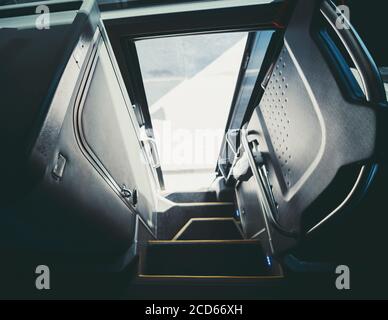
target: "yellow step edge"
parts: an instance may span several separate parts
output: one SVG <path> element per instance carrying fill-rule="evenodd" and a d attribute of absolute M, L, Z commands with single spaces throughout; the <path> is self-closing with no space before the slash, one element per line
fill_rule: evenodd
<path fill-rule="evenodd" d="M 154 278 L 178 279 L 182 278 L 183 279 L 245 279 L 249 280 L 260 279 L 283 279 L 285 275 L 281 275 L 259 276 L 211 276 L 213 275 L 208 276 L 204 276 L 184 275 L 149 275 L 139 274 L 138 277 L 141 278 L 151 278 L 156 279 Z"/>
<path fill-rule="evenodd" d="M 159 244 L 168 243 L 172 243 L 170 244 L 179 243 L 261 243 L 257 240 L 246 239 L 243 239 L 239 240 L 149 240 L 148 243 L 151 244 L 156 244 L 161 243 Z"/>
<path fill-rule="evenodd" d="M 205 218 L 201 217 L 203 218 L 191 218 L 177 233 L 173 238 L 172 240 L 177 240 L 189 227 L 193 222 L 200 221 L 231 221 L 236 224 L 235 225 L 241 236 L 243 238 L 244 236 L 241 231 L 236 221 L 233 217 L 213 217 Z"/>

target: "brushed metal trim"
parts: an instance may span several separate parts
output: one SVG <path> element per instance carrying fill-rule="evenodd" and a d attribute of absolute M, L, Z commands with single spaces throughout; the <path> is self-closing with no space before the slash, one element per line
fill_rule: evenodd
<path fill-rule="evenodd" d="M 253 239 L 254 239 L 266 231 L 266 228 L 264 228 L 262 229 L 256 233 L 250 238 Z"/>
<path fill-rule="evenodd" d="M 250 150 L 247 138 L 247 129 L 241 129 L 241 140 L 244 150 L 247 154 L 249 163 L 253 174 L 257 183 L 258 187 L 258 196 L 260 204 L 262 210 L 265 227 L 268 236 L 268 240 L 272 255 L 274 252 L 274 248 L 272 242 L 272 237 L 267 217 L 267 210 L 271 210 L 271 206 L 268 202 L 268 200 L 265 194 L 265 191 L 263 186 L 258 172 L 255 165 L 255 162 L 251 153 Z"/>

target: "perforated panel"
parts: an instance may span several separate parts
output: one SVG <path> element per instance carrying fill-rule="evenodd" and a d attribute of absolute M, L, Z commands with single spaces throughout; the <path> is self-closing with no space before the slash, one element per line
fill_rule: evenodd
<path fill-rule="evenodd" d="M 272 157 L 274 162 L 278 164 L 277 168 L 284 181 L 285 186 L 289 188 L 296 184 L 317 155 L 321 144 L 321 130 L 318 118 L 313 105 L 294 64 L 286 48 L 283 48 L 274 69 L 264 94 L 260 107 L 266 128 L 268 132 L 267 140 L 267 144 L 272 146 L 273 150 Z"/>
<path fill-rule="evenodd" d="M 329 216 L 333 208 L 344 209 L 343 203 L 357 200 L 356 193 L 364 189 L 371 172 L 367 168 L 357 187 L 353 183 L 360 175 L 361 166 L 375 156 L 378 136 L 378 110 L 371 105 L 352 100 L 351 93 L 346 90 L 345 78 L 338 77 L 336 69 L 338 56 L 331 55 L 329 45 L 324 38 L 312 37 L 311 23 L 320 2 L 307 0 L 299 0 L 284 37 L 284 45 L 275 63 L 274 68 L 260 103 L 253 113 L 245 131 L 247 135 L 248 142 L 257 140 L 267 169 L 267 175 L 277 206 L 274 218 L 283 230 L 296 234 L 301 233 L 305 226 L 303 222 L 304 215 L 316 213 L 308 210 L 323 193 L 329 191 L 335 194 L 343 185 L 342 179 L 337 179 L 339 170 L 348 168 L 352 170 L 350 180 L 346 182 L 351 187 L 340 204 L 337 197 L 325 198 L 325 202 L 318 202 Z M 293 245 L 294 241 L 285 240 L 285 236 L 277 227 L 272 229 L 272 242 L 275 252 L 283 251 Z"/>

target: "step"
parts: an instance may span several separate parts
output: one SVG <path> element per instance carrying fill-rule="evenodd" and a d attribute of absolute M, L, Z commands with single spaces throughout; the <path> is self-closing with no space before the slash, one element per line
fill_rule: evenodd
<path fill-rule="evenodd" d="M 240 227 L 237 222 L 234 218 L 194 218 L 189 220 L 179 232 L 174 236 L 173 240 L 239 240 L 244 238 L 243 234 Z"/>
<path fill-rule="evenodd" d="M 158 212 L 157 216 L 158 234 L 158 239 L 163 240 L 171 240 L 180 230 L 183 227 L 193 218 L 233 218 L 235 211 L 234 203 L 216 202 L 209 202 L 207 203 L 181 203 L 173 205 L 164 211 Z"/>
<path fill-rule="evenodd" d="M 254 240 L 174 240 L 172 241 L 149 241 L 146 248 L 140 258 L 139 273 L 139 277 L 158 278 L 223 278 L 246 279 L 281 278 L 283 275 L 280 265 L 266 255 L 258 241 Z"/>

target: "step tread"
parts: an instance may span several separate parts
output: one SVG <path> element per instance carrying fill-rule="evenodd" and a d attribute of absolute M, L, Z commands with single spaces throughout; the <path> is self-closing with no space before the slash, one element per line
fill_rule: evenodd
<path fill-rule="evenodd" d="M 230 277 L 239 278 L 273 276 L 273 270 L 267 262 L 267 257 L 260 244 L 257 240 L 167 240 L 154 240 L 149 242 L 141 261 L 141 266 L 139 274 L 143 276 L 158 277 L 189 277 L 193 278 L 198 277 L 221 278 Z"/>

